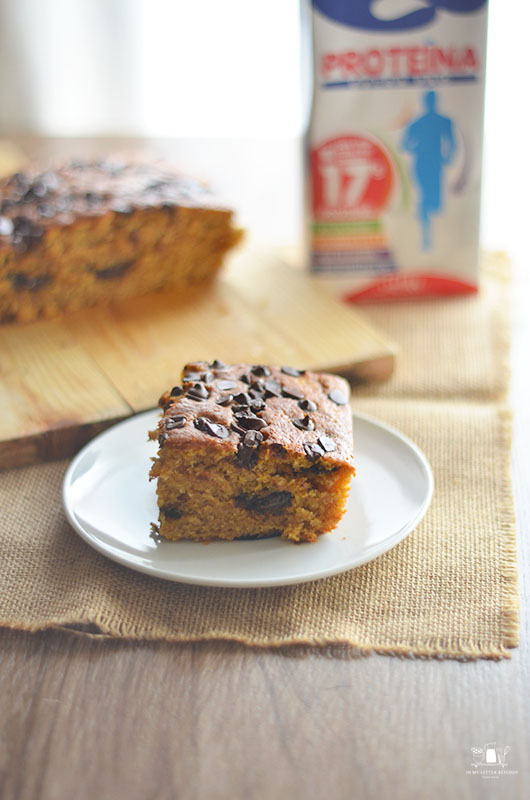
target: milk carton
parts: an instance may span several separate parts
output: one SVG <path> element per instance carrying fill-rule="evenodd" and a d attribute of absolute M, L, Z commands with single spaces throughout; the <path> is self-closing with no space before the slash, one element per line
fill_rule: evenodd
<path fill-rule="evenodd" d="M 487 15 L 486 0 L 312 0 L 314 91 L 309 137 L 311 232 L 311 268 L 344 300 L 357 300 L 470 293 L 477 290 L 477 275 Z"/>

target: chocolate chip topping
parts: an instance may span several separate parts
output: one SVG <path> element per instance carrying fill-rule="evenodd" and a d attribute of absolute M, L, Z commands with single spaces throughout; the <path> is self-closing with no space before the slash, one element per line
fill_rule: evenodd
<path fill-rule="evenodd" d="M 202 381 L 203 378 L 200 372 L 186 372 L 183 377 L 183 383 L 193 383 Z"/>
<path fill-rule="evenodd" d="M 258 447 L 263 442 L 264 438 L 263 434 L 258 430 L 249 430 L 244 436 L 241 444 L 245 447 L 253 449 Z"/>
<path fill-rule="evenodd" d="M 194 421 L 194 426 L 202 432 L 214 437 L 221 439 L 225 439 L 229 437 L 230 433 L 228 429 L 222 424 L 213 422 L 205 417 L 197 417 Z"/>
<path fill-rule="evenodd" d="M 43 229 L 37 225 L 30 219 L 24 216 L 17 216 L 12 219 L 13 227 L 11 235 L 11 241 L 13 245 L 18 252 L 24 252 L 29 250 L 39 243 L 44 233 Z"/>
<path fill-rule="evenodd" d="M 249 430 L 260 430 L 267 426 L 267 422 L 254 414 L 249 410 L 247 411 L 239 411 L 234 414 L 237 426 L 246 431 Z"/>
<path fill-rule="evenodd" d="M 303 392 L 299 390 L 294 388 L 282 387 L 282 396 L 293 399 L 300 400 L 304 398 Z"/>
<path fill-rule="evenodd" d="M 309 399 L 302 399 L 297 405 L 303 410 L 312 412 L 317 411 L 318 407 L 316 403 Z"/>
<path fill-rule="evenodd" d="M 226 368 L 226 364 L 225 364 L 221 361 L 217 359 L 216 359 L 210 364 L 210 368 L 213 369 L 219 370 L 224 369 Z"/>
<path fill-rule="evenodd" d="M 254 375 L 258 377 L 269 377 L 271 374 L 271 370 L 266 366 L 258 365 L 252 367 L 251 372 Z"/>
<path fill-rule="evenodd" d="M 327 452 L 331 452 L 337 449 L 337 446 L 334 440 L 330 437 L 326 435 L 321 435 L 317 440 L 319 445 Z"/>
<path fill-rule="evenodd" d="M 281 384 L 277 381 L 273 380 L 269 380 L 264 382 L 265 397 L 281 397 L 282 388 Z"/>
<path fill-rule="evenodd" d="M 200 401 L 208 399 L 209 395 L 208 391 L 203 383 L 194 383 L 189 389 L 186 396 L 196 401 Z"/>
<path fill-rule="evenodd" d="M 212 384 L 215 378 L 214 374 L 213 373 L 208 371 L 203 374 L 201 379 L 204 383 L 208 384 Z"/>
<path fill-rule="evenodd" d="M 57 212 L 57 208 L 53 205 L 49 203 L 39 203 L 36 207 L 38 214 L 42 217 L 48 218 L 52 218 L 56 216 Z"/>
<path fill-rule="evenodd" d="M 259 457 L 258 449 L 264 438 L 262 432 L 255 430 L 251 430 L 247 432 L 241 431 L 243 437 L 237 449 L 236 462 L 237 465 L 244 468 L 251 468 L 255 466 Z"/>
<path fill-rule="evenodd" d="M 167 418 L 165 423 L 165 427 L 167 431 L 174 429 L 181 428 L 185 426 L 187 420 L 184 415 L 175 415 L 177 416 Z"/>
<path fill-rule="evenodd" d="M 235 403 L 242 406 L 249 406 L 251 401 L 250 395 L 244 392 L 240 392 L 233 397 Z"/>
<path fill-rule="evenodd" d="M 251 384 L 251 379 L 249 375 L 247 374 L 242 374 L 239 378 L 240 381 L 249 385 Z"/>
<path fill-rule="evenodd" d="M 121 214 L 127 215 L 133 213 L 133 206 L 129 203 L 123 200 L 113 200 L 110 204 L 110 209 L 116 213 Z"/>
<path fill-rule="evenodd" d="M 329 399 L 338 405 L 344 405 L 348 403 L 348 397 L 344 393 L 339 390 L 335 389 L 328 394 Z"/>
<path fill-rule="evenodd" d="M 255 399 L 264 399 L 265 395 L 265 391 L 263 385 L 256 382 L 249 388 L 248 392 L 251 397 Z"/>
<path fill-rule="evenodd" d="M 317 443 L 304 443 L 304 450 L 308 459 L 313 462 L 318 460 L 320 458 L 325 454 L 325 450 Z"/>
<path fill-rule="evenodd" d="M 315 429 L 315 425 L 312 419 L 307 415 L 300 419 L 296 419 L 292 420 L 294 426 L 304 431 L 311 431 Z"/>
<path fill-rule="evenodd" d="M 250 403 L 250 408 L 256 413 L 265 409 L 266 405 L 265 400 L 261 398 L 253 398 Z"/>
<path fill-rule="evenodd" d="M 228 406 L 232 403 L 234 398 L 232 394 L 223 394 L 225 395 L 220 395 L 217 401 L 216 401 L 218 405 L 223 406 L 223 407 Z"/>
<path fill-rule="evenodd" d="M 170 396 L 176 396 L 174 397 L 180 396 L 183 392 L 183 388 L 177 385 L 178 386 L 175 386 L 171 389 Z"/>
<path fill-rule="evenodd" d="M 281 370 L 283 373 L 292 377 L 300 377 L 303 373 L 304 375 L 305 370 L 299 370 L 295 368 L 288 366 L 283 366 L 282 365 Z"/>
<path fill-rule="evenodd" d="M 216 386 L 219 390 L 223 392 L 227 392 L 233 389 L 237 389 L 237 383 L 232 380 L 226 380 L 222 379 L 216 381 Z"/>

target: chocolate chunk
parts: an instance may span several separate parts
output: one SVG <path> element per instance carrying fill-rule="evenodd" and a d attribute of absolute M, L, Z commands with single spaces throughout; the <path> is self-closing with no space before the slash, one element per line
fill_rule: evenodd
<path fill-rule="evenodd" d="M 239 405 L 244 406 L 250 406 L 251 399 L 248 393 L 241 392 L 233 396 L 234 402 Z"/>
<path fill-rule="evenodd" d="M 239 435 L 243 437 L 244 437 L 247 432 L 247 431 L 238 425 L 234 422 L 232 422 L 230 428 L 233 431 Z"/>
<path fill-rule="evenodd" d="M 183 514 L 182 510 L 175 504 L 166 504 L 160 507 L 161 513 L 168 519 L 180 519 Z"/>
<path fill-rule="evenodd" d="M 278 529 L 272 529 L 264 533 L 254 534 L 245 534 L 240 536 L 234 537 L 238 540 L 253 540 L 277 537 L 281 536 L 282 531 Z"/>
<path fill-rule="evenodd" d="M 197 382 L 202 381 L 202 377 L 201 373 L 197 372 L 189 372 L 184 374 L 183 378 L 183 382 L 186 383 L 193 383 Z"/>
<path fill-rule="evenodd" d="M 109 280 L 120 277 L 133 267 L 134 263 L 134 260 L 126 260 L 124 261 L 116 262 L 108 267 L 99 269 L 89 265 L 88 270 L 94 274 L 98 280 Z"/>
<path fill-rule="evenodd" d="M 7 217 L 0 217 L 0 235 L 6 236 L 10 236 L 12 234 L 14 227 L 12 220 Z"/>
<path fill-rule="evenodd" d="M 325 453 L 324 449 L 319 444 L 315 443 L 305 443 L 304 446 L 304 450 L 308 459 L 313 462 L 317 460 L 322 457 Z"/>
<path fill-rule="evenodd" d="M 187 397 L 188 397 L 196 401 L 200 401 L 208 399 L 209 395 L 208 391 L 203 383 L 196 382 L 190 387 L 187 392 Z"/>
<path fill-rule="evenodd" d="M 62 212 L 66 212 L 71 210 L 72 206 L 72 198 L 69 196 L 62 196 L 54 198 L 54 203 L 58 211 Z"/>
<path fill-rule="evenodd" d="M 313 412 L 317 410 L 318 408 L 317 404 L 313 401 L 308 399 L 304 399 L 299 402 L 298 405 L 302 410 Z"/>
<path fill-rule="evenodd" d="M 18 272 L 9 275 L 13 288 L 18 291 L 20 290 L 35 291 L 40 289 L 51 282 L 51 276 L 47 274 L 39 275 L 30 275 L 22 272 Z"/>
<path fill-rule="evenodd" d="M 295 419 L 292 421 L 294 426 L 301 430 L 306 431 L 311 431 L 315 429 L 315 425 L 312 419 L 307 415 L 300 419 Z"/>
<path fill-rule="evenodd" d="M 253 412 L 256 413 L 265 409 L 266 405 L 265 401 L 261 398 L 253 398 L 250 403 L 250 407 Z"/>
<path fill-rule="evenodd" d="M 260 430 L 267 426 L 267 422 L 253 414 L 251 411 L 241 411 L 234 414 L 237 421 L 237 426 L 246 430 Z"/>
<path fill-rule="evenodd" d="M 35 207 L 40 216 L 47 218 L 52 218 L 57 215 L 57 210 L 55 206 L 49 203 L 40 203 Z"/>
<path fill-rule="evenodd" d="M 304 374 L 305 370 L 299 370 L 295 368 L 287 366 L 283 366 L 282 365 L 281 370 L 283 373 L 292 377 L 298 377 Z"/>
<path fill-rule="evenodd" d="M 216 359 L 210 364 L 210 368 L 218 370 L 226 369 L 226 365 L 221 361 L 217 359 Z"/>
<path fill-rule="evenodd" d="M 172 388 L 170 394 L 172 396 L 180 396 L 183 392 L 183 388 L 177 385 Z"/>
<path fill-rule="evenodd" d="M 227 392 L 233 389 L 237 389 L 237 382 L 230 380 L 216 380 L 216 386 L 219 390 L 223 392 Z"/>
<path fill-rule="evenodd" d="M 283 386 L 282 389 L 282 396 L 298 400 L 300 400 L 304 398 L 303 392 L 299 390 L 294 388 L 290 388 Z"/>
<path fill-rule="evenodd" d="M 342 391 L 335 389 L 328 394 L 329 399 L 338 405 L 344 405 L 348 403 L 348 398 Z"/>
<path fill-rule="evenodd" d="M 215 376 L 212 372 L 205 372 L 202 376 L 202 381 L 207 384 L 212 384 L 214 380 Z"/>
<path fill-rule="evenodd" d="M 237 507 L 250 511 L 261 513 L 279 513 L 291 505 L 292 501 L 292 496 L 291 492 L 285 491 L 276 491 L 257 494 L 241 494 L 235 497 L 235 503 Z"/>
<path fill-rule="evenodd" d="M 263 387 L 255 384 L 248 390 L 248 394 L 254 399 L 263 399 L 265 396 L 265 391 Z"/>
<path fill-rule="evenodd" d="M 113 211 L 118 214 L 122 214 L 127 215 L 131 214 L 134 210 L 132 204 L 118 199 L 112 201 L 109 207 Z"/>
<path fill-rule="evenodd" d="M 213 422 L 205 417 L 197 417 L 194 421 L 194 426 L 202 432 L 214 437 L 221 439 L 225 439 L 229 437 L 230 433 L 228 429 L 222 424 Z"/>
<path fill-rule="evenodd" d="M 220 395 L 217 401 L 216 400 L 217 404 L 224 407 L 230 405 L 233 401 L 233 395 L 231 394 L 223 394 L 225 395 Z"/>
<path fill-rule="evenodd" d="M 238 467 L 251 468 L 255 466 L 259 458 L 258 449 L 264 438 L 262 433 L 256 430 L 252 430 L 247 432 L 242 431 L 243 438 L 238 447 L 236 458 L 236 463 Z"/>
<path fill-rule="evenodd" d="M 262 433 L 258 430 L 251 430 L 246 432 L 242 443 L 243 446 L 251 449 L 256 448 L 262 443 L 264 438 Z"/>
<path fill-rule="evenodd" d="M 17 216 L 12 219 L 13 227 L 12 238 L 13 245 L 18 252 L 25 252 L 38 244 L 43 235 L 43 229 L 36 225 L 33 221 L 26 217 L 22 216 Z"/>
<path fill-rule="evenodd" d="M 167 439 L 168 438 L 167 433 L 160 433 L 158 437 L 158 442 L 160 446 L 161 448 Z"/>
<path fill-rule="evenodd" d="M 37 200 L 44 198 L 49 191 L 47 186 L 43 182 L 36 180 L 30 185 L 22 197 L 22 202 L 27 203 L 31 203 Z"/>
<path fill-rule="evenodd" d="M 240 381 L 249 385 L 251 384 L 251 379 L 249 375 L 248 374 L 244 374 L 239 377 L 239 379 Z"/>
<path fill-rule="evenodd" d="M 88 191 L 84 193 L 83 198 L 89 205 L 95 205 L 104 202 L 105 198 L 103 195 Z"/>
<path fill-rule="evenodd" d="M 282 387 L 280 383 L 274 380 L 269 380 L 264 382 L 265 397 L 281 397 Z"/>
<path fill-rule="evenodd" d="M 60 180 L 57 174 L 51 170 L 47 170 L 40 175 L 40 181 L 46 186 L 48 190 L 55 190 L 59 188 L 60 184 Z"/>
<path fill-rule="evenodd" d="M 30 183 L 30 179 L 22 172 L 15 172 L 7 181 L 8 185 L 13 186 L 18 189 L 22 189 L 24 190 L 28 187 Z"/>
<path fill-rule="evenodd" d="M 336 450 L 337 448 L 335 441 L 330 437 L 326 435 L 322 435 L 317 439 L 318 443 L 326 452 L 330 452 Z"/>
<path fill-rule="evenodd" d="M 167 431 L 178 428 L 184 427 L 187 421 L 185 415 L 175 415 L 177 416 L 167 418 L 165 422 L 165 427 Z"/>
<path fill-rule="evenodd" d="M 271 370 L 266 366 L 258 365 L 252 367 L 251 372 L 254 375 L 258 377 L 269 377 L 271 374 Z"/>

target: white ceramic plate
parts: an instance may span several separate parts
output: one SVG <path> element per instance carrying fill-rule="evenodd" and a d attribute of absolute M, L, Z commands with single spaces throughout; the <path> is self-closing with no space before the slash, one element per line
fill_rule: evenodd
<path fill-rule="evenodd" d="M 128 567 L 158 577 L 187 583 L 231 587 L 257 587 L 293 584 L 327 577 L 353 568 L 373 559 L 396 545 L 415 528 L 426 512 L 432 498 L 433 480 L 430 464 L 415 444 L 395 430 L 377 421 L 357 414 L 353 416 L 357 477 L 353 480 L 347 512 L 334 532 L 321 536 L 317 542 L 295 545 L 277 538 L 209 543 L 156 541 L 151 534 L 150 523 L 157 521 L 156 484 L 148 481 L 150 459 L 158 449 L 156 443 L 147 441 L 147 431 L 155 427 L 159 411 L 153 410 L 124 421 L 95 438 L 74 459 L 66 474 L 63 487 L 63 502 L 69 521 L 87 543 L 106 556 Z"/>

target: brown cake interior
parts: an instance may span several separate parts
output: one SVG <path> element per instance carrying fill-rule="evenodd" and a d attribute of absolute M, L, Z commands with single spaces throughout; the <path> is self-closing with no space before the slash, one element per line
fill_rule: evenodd
<path fill-rule="evenodd" d="M 205 446 L 199 449 L 195 447 L 165 447 L 153 466 L 151 477 L 158 477 L 158 498 L 160 509 L 160 534 L 169 539 L 189 538 L 208 541 L 215 538 L 234 539 L 234 533 L 251 538 L 278 535 L 296 541 L 315 541 L 317 536 L 334 528 L 342 516 L 350 485 L 351 468 L 329 464 L 314 464 L 309 466 L 303 457 L 274 453 L 264 445 L 257 464 L 251 469 L 240 466 L 233 453 Z"/>

